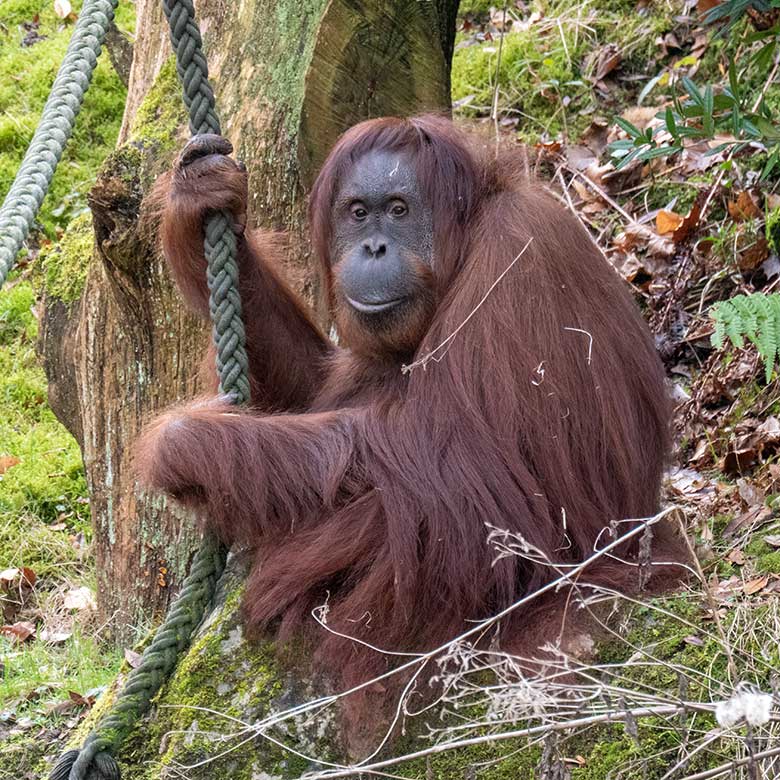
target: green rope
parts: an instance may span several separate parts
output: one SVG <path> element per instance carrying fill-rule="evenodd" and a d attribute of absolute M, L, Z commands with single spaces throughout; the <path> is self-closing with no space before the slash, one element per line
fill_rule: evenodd
<path fill-rule="evenodd" d="M 0 287 L 1 289 L 29 232 L 46 193 L 65 146 L 71 134 L 85 94 L 89 86 L 106 33 L 113 19 L 118 0 L 85 0 L 62 63 L 43 111 L 42 117 L 12 185 L 0 209 Z"/>
<path fill-rule="evenodd" d="M 198 552 L 181 591 L 151 643 L 144 652 L 137 668 L 133 669 L 112 707 L 87 738 L 81 750 L 71 750 L 61 754 L 50 775 L 50 780 L 120 780 L 119 767 L 110 752 L 117 749 L 140 716 L 148 709 L 151 699 L 165 681 L 174 667 L 180 653 L 188 646 L 193 632 L 200 622 L 210 602 L 225 564 L 225 551 L 220 545 L 207 538 Z"/>
<path fill-rule="evenodd" d="M 101 719 L 80 750 L 71 750 L 62 755 L 51 772 L 50 780 L 120 780 L 119 766 L 113 756 L 139 717 L 147 710 L 152 699 L 174 668 L 180 653 L 187 647 L 211 600 L 226 560 L 226 550 L 215 539 L 207 538 L 197 553 L 181 591 L 161 626 L 108 713 Z M 249 400 L 248 366 L 238 284 L 238 267 L 236 257 L 236 240 L 228 213 L 219 212 L 211 215 L 206 222 L 204 241 L 214 340 L 216 345 L 220 391 L 239 403 Z M 162 0 L 170 26 L 172 43 L 177 55 L 177 67 L 190 117 L 191 133 L 220 133 L 213 92 L 208 82 L 207 64 L 202 51 L 202 42 L 191 0 Z"/>

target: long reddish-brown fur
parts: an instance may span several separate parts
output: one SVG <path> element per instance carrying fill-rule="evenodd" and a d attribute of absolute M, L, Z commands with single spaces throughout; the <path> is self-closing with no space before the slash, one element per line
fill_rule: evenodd
<path fill-rule="evenodd" d="M 344 348 L 328 343 L 277 274 L 277 251 L 264 239 L 245 235 L 240 242 L 242 284 L 253 391 L 253 409 L 193 405 L 168 412 L 148 430 L 138 449 L 142 482 L 202 508 L 203 523 L 229 543 L 249 547 L 254 558 L 245 601 L 247 621 L 262 628 L 279 619 L 282 638 L 303 625 L 314 625 L 308 613 L 327 599 L 329 626 L 391 651 L 429 650 L 556 576 L 548 566 L 516 556 L 499 558 L 486 540 L 488 524 L 517 533 L 556 562 L 571 563 L 587 558 L 611 521 L 649 516 L 658 510 L 661 475 L 669 447 L 669 410 L 662 369 L 650 334 L 627 289 L 578 222 L 537 183 L 524 180 L 510 159 L 479 153 L 447 119 L 375 119 L 352 128 L 336 144 L 313 188 L 310 211 L 312 238 L 330 305 L 336 308 L 330 269 L 331 206 L 341 177 L 368 150 L 405 150 L 414 156 L 419 181 L 433 208 L 435 251 L 430 286 L 436 305 L 432 321 L 407 323 L 419 345 L 414 354 L 398 355 L 391 341 L 380 346 L 344 312 L 334 311 Z M 202 176 L 165 184 L 162 234 L 166 256 L 188 302 L 206 312 L 201 235 L 205 210 L 227 207 L 241 224 L 246 203 L 246 176 L 226 161 Z M 385 668 L 386 656 L 316 628 L 316 657 L 350 683 Z M 604 562 L 587 576 L 629 591 L 637 587 L 635 567 Z M 503 627 L 508 642 L 530 628 L 522 613 Z M 455 333 L 433 360 L 402 374 L 402 364 L 422 359 Z"/>

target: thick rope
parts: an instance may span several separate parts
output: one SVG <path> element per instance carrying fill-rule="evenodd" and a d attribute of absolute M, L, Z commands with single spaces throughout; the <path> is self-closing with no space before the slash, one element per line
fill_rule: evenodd
<path fill-rule="evenodd" d="M 207 538 L 198 552 L 181 591 L 151 643 L 145 650 L 137 667 L 131 671 L 127 681 L 111 708 L 87 738 L 81 750 L 70 750 L 61 755 L 50 774 L 50 780 L 119 780 L 120 774 L 118 766 L 110 751 L 116 750 L 140 716 L 148 709 L 151 699 L 168 677 L 175 666 L 179 655 L 188 645 L 211 600 L 225 563 L 224 547 Z"/>
<path fill-rule="evenodd" d="M 101 719 L 80 750 L 71 750 L 61 756 L 50 775 L 50 780 L 120 780 L 119 766 L 113 756 L 137 720 L 148 708 L 152 699 L 175 667 L 179 654 L 187 647 L 211 600 L 226 560 L 226 550 L 215 539 L 207 538 L 197 553 L 181 591 L 161 626 L 108 713 Z M 239 292 L 235 236 L 229 214 L 219 212 L 210 216 L 205 227 L 204 245 L 220 390 L 239 404 L 249 400 L 248 366 Z M 191 0 L 162 0 L 168 20 L 186 105 L 190 115 L 191 133 L 220 133 L 213 92 L 208 82 L 207 64 L 202 51 L 202 43 Z"/>
<path fill-rule="evenodd" d="M 18 172 L 0 210 L 0 287 L 1 289 L 29 232 L 46 193 L 67 141 L 70 137 L 86 91 L 90 83 L 106 33 L 113 19 L 118 0 L 85 0 L 62 63 L 43 111 L 41 119 Z"/>

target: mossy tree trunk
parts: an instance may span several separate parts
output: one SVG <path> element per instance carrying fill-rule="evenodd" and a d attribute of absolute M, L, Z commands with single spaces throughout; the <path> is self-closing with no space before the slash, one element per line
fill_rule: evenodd
<path fill-rule="evenodd" d="M 53 409 L 81 443 L 90 488 L 97 557 L 99 606 L 122 640 L 128 637 L 128 627 L 165 608 L 184 573 L 196 541 L 190 520 L 163 500 L 138 492 L 131 470 L 132 444 L 144 420 L 156 411 L 196 392 L 195 376 L 207 335 L 203 326 L 182 310 L 156 246 L 153 219 L 143 201 L 156 176 L 168 166 L 186 137 L 186 123 L 160 3 L 156 0 L 137 0 L 138 23 L 126 110 L 118 149 L 106 163 L 90 197 L 96 240 L 83 291 L 76 300 L 63 301 L 49 291 L 41 338 Z M 449 110 L 449 70 L 458 0 L 241 0 L 200 0 L 197 5 L 223 130 L 249 169 L 255 217 L 263 226 L 286 231 L 290 237 L 289 275 L 303 293 L 311 298 L 313 282 L 305 233 L 306 191 L 334 140 L 347 127 L 367 117 Z"/>

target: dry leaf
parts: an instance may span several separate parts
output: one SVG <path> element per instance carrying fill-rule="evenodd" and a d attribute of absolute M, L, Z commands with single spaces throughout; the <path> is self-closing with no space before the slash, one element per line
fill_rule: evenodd
<path fill-rule="evenodd" d="M 752 595 L 764 589 L 768 583 L 769 579 L 768 574 L 763 576 L 746 582 L 743 589 L 746 595 Z"/>
<path fill-rule="evenodd" d="M 90 589 L 86 586 L 70 590 L 64 597 L 64 607 L 67 609 L 77 610 L 96 609 L 96 603 L 93 595 Z"/>
<path fill-rule="evenodd" d="M 769 243 L 765 237 L 759 236 L 751 246 L 739 253 L 738 260 L 738 265 L 741 271 L 752 271 L 762 264 L 769 257 Z"/>
<path fill-rule="evenodd" d="M 739 549 L 735 549 L 730 551 L 726 557 L 728 561 L 736 565 L 741 566 L 746 564 L 747 560 L 743 551 Z"/>
<path fill-rule="evenodd" d="M 38 632 L 38 639 L 43 642 L 51 644 L 61 644 L 67 641 L 72 636 L 72 632 L 68 631 L 59 631 L 44 629 Z"/>
<path fill-rule="evenodd" d="M 780 548 L 780 533 L 775 535 L 767 535 L 763 537 L 763 541 L 768 545 L 775 548 Z"/>
<path fill-rule="evenodd" d="M 69 16 L 72 12 L 72 8 L 71 3 L 67 0 L 54 0 L 54 9 L 55 13 L 59 18 L 63 19 Z"/>
<path fill-rule="evenodd" d="M 36 629 L 34 624 L 28 621 L 21 621 L 13 624 L 0 627 L 0 633 L 19 642 L 23 642 L 35 635 Z"/>
<path fill-rule="evenodd" d="M 737 479 L 737 486 L 739 495 L 748 507 L 752 507 L 756 505 L 763 505 L 766 495 L 764 491 L 753 482 L 743 478 Z"/>
<path fill-rule="evenodd" d="M 12 456 L 0 456 L 0 475 L 1 475 L 14 466 L 20 463 L 20 459 Z"/>
<path fill-rule="evenodd" d="M 598 56 L 598 60 L 596 65 L 595 80 L 600 82 L 619 65 L 622 60 L 622 55 L 617 45 L 613 43 L 609 43 L 603 47 Z"/>
<path fill-rule="evenodd" d="M 702 14 L 721 4 L 721 0 L 697 0 L 696 8 L 698 12 Z"/>
<path fill-rule="evenodd" d="M 683 216 L 674 212 L 660 209 L 656 217 L 656 229 L 659 234 L 664 235 L 673 233 L 683 224 L 684 220 Z"/>
<path fill-rule="evenodd" d="M 765 524 L 772 519 L 772 510 L 767 507 L 755 506 L 730 521 L 722 532 L 722 537 L 725 539 L 732 537 L 743 528 L 757 528 Z"/>
<path fill-rule="evenodd" d="M 6 590 L 10 590 L 11 588 L 22 587 L 32 588 L 37 580 L 37 576 L 33 570 L 27 567 L 17 568 L 13 567 L 0 571 L 0 586 Z"/>
<path fill-rule="evenodd" d="M 84 696 L 74 691 L 68 691 L 68 696 L 71 701 L 75 704 L 79 706 L 84 706 L 91 707 L 95 701 L 95 697 L 88 695 Z"/>
<path fill-rule="evenodd" d="M 682 222 L 673 232 L 672 238 L 675 243 L 681 243 L 688 239 L 695 230 L 698 225 L 703 201 L 703 198 L 697 198 L 691 208 L 689 214 L 685 216 Z"/>
<path fill-rule="evenodd" d="M 124 659 L 132 669 L 137 669 L 141 662 L 142 655 L 135 651 L 128 648 L 124 650 Z"/>
<path fill-rule="evenodd" d="M 741 221 L 755 218 L 759 218 L 764 215 L 761 209 L 755 201 L 752 194 L 746 190 L 739 193 L 736 201 L 729 201 L 727 205 L 729 213 L 735 221 Z"/>

